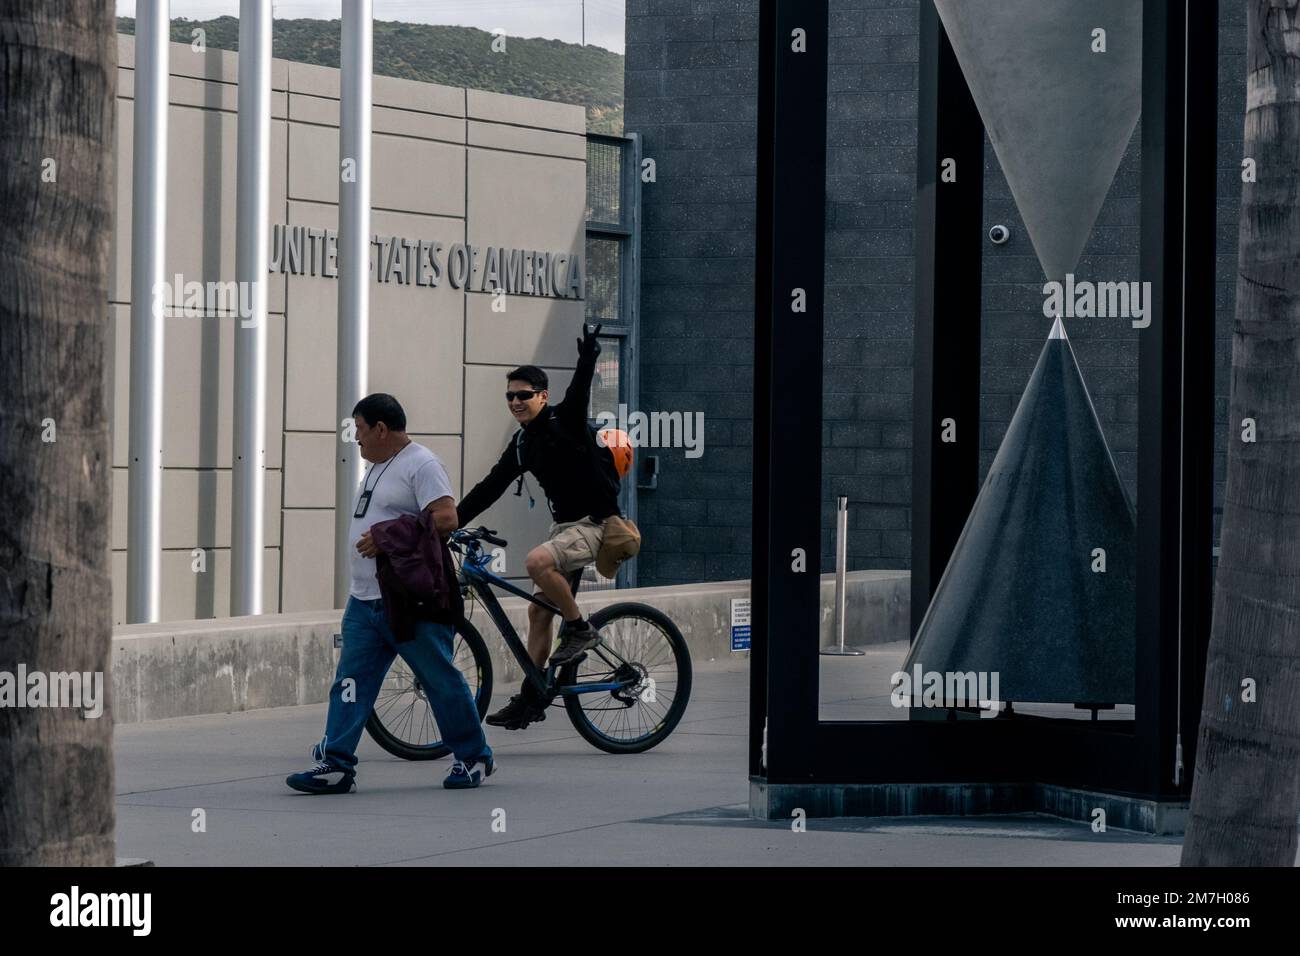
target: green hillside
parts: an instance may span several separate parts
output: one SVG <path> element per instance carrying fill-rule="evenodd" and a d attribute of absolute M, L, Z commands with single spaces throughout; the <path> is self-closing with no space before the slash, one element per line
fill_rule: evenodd
<path fill-rule="evenodd" d="M 374 73 L 586 106 L 590 131 L 622 133 L 623 127 L 623 56 L 598 47 L 576 45 L 555 40 L 508 37 L 505 53 L 493 53 L 490 32 L 466 27 L 375 21 L 373 27 Z M 274 21 L 273 57 L 337 68 L 339 64 L 340 20 L 278 19 Z M 234 51 L 238 50 L 238 19 L 226 16 L 206 21 L 172 20 L 173 41 L 191 43 L 195 27 L 204 29 L 208 47 Z M 119 17 L 118 28 L 121 33 L 134 34 L 134 19 Z"/>

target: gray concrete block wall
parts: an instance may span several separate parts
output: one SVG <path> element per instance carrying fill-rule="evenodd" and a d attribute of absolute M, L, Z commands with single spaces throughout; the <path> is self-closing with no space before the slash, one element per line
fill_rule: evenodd
<path fill-rule="evenodd" d="M 752 414 L 755 149 L 758 3 L 714 2 L 682 3 L 630 0 L 627 11 L 626 127 L 643 135 L 643 156 L 656 160 L 657 182 L 642 186 L 641 406 L 645 410 L 704 412 L 704 455 L 686 460 L 684 449 L 660 449 L 659 489 L 640 493 L 638 504 L 644 543 L 638 559 L 638 582 L 655 585 L 749 577 Z"/>
<path fill-rule="evenodd" d="M 372 232 L 451 243 L 585 253 L 585 113 L 583 107 L 376 76 L 373 86 Z M 441 456 L 458 496 L 484 475 L 515 428 L 502 398 L 505 370 L 528 362 L 548 367 L 562 392 L 576 358 L 572 342 L 584 314 L 580 300 L 511 295 L 497 312 L 490 293 L 453 289 L 445 277 L 437 288 L 371 281 L 369 390 L 392 392 L 407 409 L 409 433 Z M 331 607 L 334 471 L 337 283 L 321 276 L 269 273 L 266 611 L 302 612 Z M 229 557 L 234 319 L 229 313 L 166 321 L 163 621 L 229 614 Z M 171 44 L 167 274 L 200 281 L 234 279 L 237 54 Z M 273 62 L 271 210 L 267 227 L 280 223 L 336 229 L 338 185 L 338 74 L 337 70 L 277 60 Z M 119 37 L 118 218 L 113 248 L 111 378 L 114 466 L 114 622 L 124 621 L 130 270 L 133 37 Z M 523 555 L 547 529 L 544 498 L 531 513 L 511 498 L 486 515 L 508 534 L 507 575 L 523 577 Z M 191 572 L 192 549 L 205 548 L 206 571 Z"/>
<path fill-rule="evenodd" d="M 848 545 L 849 567 L 907 568 L 910 560 L 910 512 L 911 334 L 914 303 L 914 208 L 916 149 L 918 22 L 915 2 L 886 4 L 832 3 L 828 57 L 827 148 L 827 199 L 822 454 L 822 568 L 834 569 L 835 498 L 846 494 L 850 499 Z"/>
<path fill-rule="evenodd" d="M 660 488 L 640 495 L 644 539 L 638 572 L 647 586 L 748 575 L 752 481 L 752 337 L 758 0 L 628 0 L 626 81 L 626 127 L 644 136 L 644 154 L 656 159 L 659 182 L 643 186 L 642 405 L 647 409 L 700 408 L 706 413 L 706 453 L 701 459 L 661 453 Z M 917 111 L 918 0 L 831 0 L 829 59 L 822 569 L 832 568 L 835 495 L 850 495 L 849 568 L 906 568 L 910 565 L 911 395 Z M 1012 227 L 1013 239 L 1002 247 L 984 244 L 981 470 L 987 472 L 1051 324 L 1042 316 L 1042 273 L 992 149 L 986 145 L 984 229 L 1000 222 Z M 1219 345 L 1216 387 L 1216 501 L 1221 502 L 1244 98 L 1244 8 L 1239 4 L 1220 4 L 1219 285 L 1214 310 Z M 1136 331 L 1119 319 L 1073 319 L 1068 330 L 1122 477 L 1133 495 L 1136 475 Z M 1097 281 L 1137 278 L 1140 154 L 1138 126 L 1075 274 Z"/>

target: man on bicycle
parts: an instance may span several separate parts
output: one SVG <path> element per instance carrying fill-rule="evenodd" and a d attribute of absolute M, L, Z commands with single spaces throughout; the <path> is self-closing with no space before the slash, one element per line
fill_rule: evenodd
<path fill-rule="evenodd" d="M 570 588 L 569 576 L 594 562 L 601 545 L 603 520 L 620 512 L 618 497 L 619 480 L 609 452 L 599 446 L 586 416 L 599 346 L 600 325 L 589 331 L 584 321 L 576 369 L 562 401 L 548 405 L 548 377 L 542 369 L 528 364 L 507 372 L 507 406 L 520 427 L 488 475 L 465 496 L 458 506 L 458 527 L 464 527 L 499 498 L 513 481 L 517 480 L 516 495 L 530 471 L 546 494 L 553 521 L 546 540 L 528 552 L 525 567 L 539 592 L 559 608 L 564 620 L 560 633 L 561 645 L 550 658 L 551 665 L 561 665 L 576 658 L 599 642 L 599 634 L 582 616 Z M 487 724 L 520 730 L 532 721 L 545 719 L 545 701 L 540 701 L 528 680 L 504 708 L 487 717 Z M 531 659 L 543 668 L 551 648 L 552 612 L 530 603 L 528 646 Z"/>

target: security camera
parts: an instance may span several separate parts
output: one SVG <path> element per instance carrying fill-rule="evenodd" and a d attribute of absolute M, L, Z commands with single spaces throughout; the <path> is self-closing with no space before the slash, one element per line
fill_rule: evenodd
<path fill-rule="evenodd" d="M 1008 227 L 999 224 L 993 226 L 989 231 L 989 238 L 994 244 L 1001 245 L 1006 243 L 1010 237 L 1010 231 Z"/>

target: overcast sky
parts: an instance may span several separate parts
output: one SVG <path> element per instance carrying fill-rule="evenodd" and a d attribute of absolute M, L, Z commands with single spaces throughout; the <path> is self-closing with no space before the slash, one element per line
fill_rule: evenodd
<path fill-rule="evenodd" d="M 579 44 L 582 33 L 584 0 L 373 0 L 374 18 L 380 20 L 467 26 L 488 30 L 503 28 L 508 36 L 549 38 Z M 625 0 L 585 0 L 586 41 L 619 53 L 624 53 L 624 28 Z M 273 0 L 274 17 L 279 18 L 340 19 L 340 0 Z M 239 0 L 170 0 L 170 17 L 204 20 L 226 15 L 238 17 Z M 116 0 L 117 14 L 123 16 L 135 16 L 136 0 Z"/>

